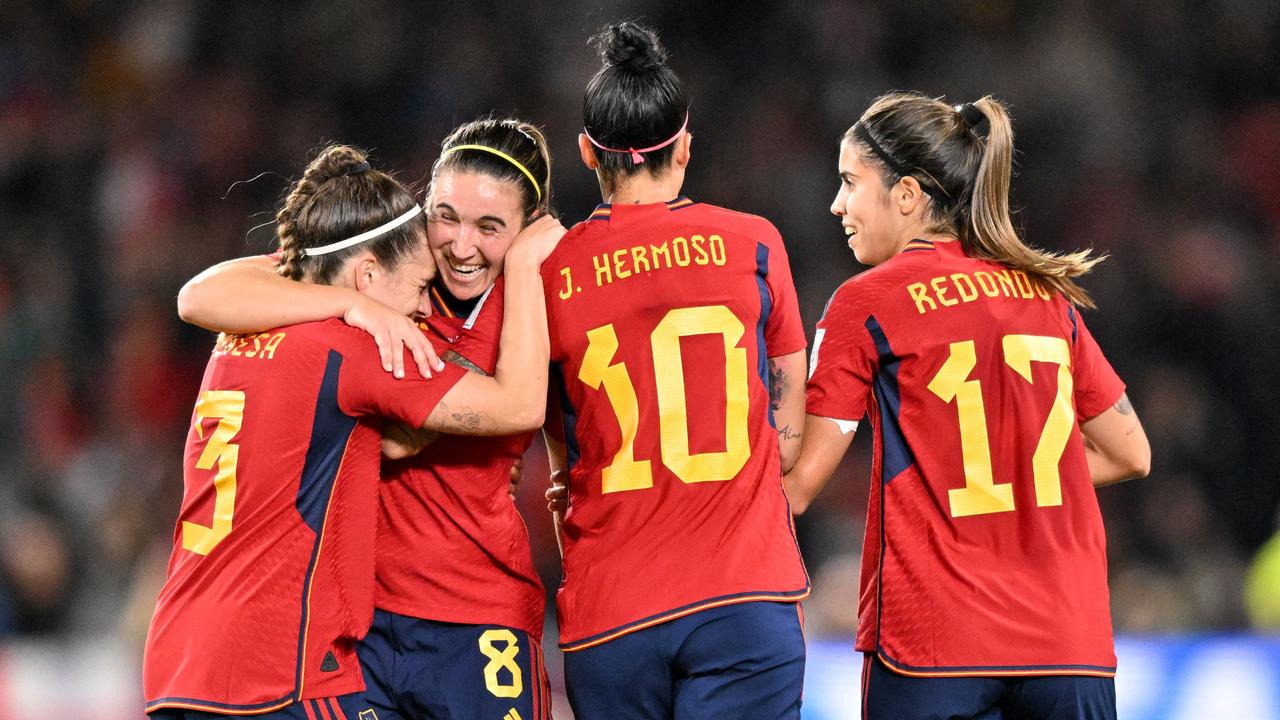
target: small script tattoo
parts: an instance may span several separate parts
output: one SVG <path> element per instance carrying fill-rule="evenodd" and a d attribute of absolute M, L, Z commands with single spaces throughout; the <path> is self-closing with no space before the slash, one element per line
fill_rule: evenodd
<path fill-rule="evenodd" d="M 793 431 L 789 424 L 778 429 L 777 432 L 780 440 L 792 440 L 802 438 L 802 433 Z"/>

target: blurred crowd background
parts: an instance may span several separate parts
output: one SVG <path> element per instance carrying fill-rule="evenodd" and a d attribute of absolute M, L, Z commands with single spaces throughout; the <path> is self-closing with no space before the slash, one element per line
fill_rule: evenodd
<path fill-rule="evenodd" d="M 274 205 L 316 147 L 332 139 L 371 148 L 377 164 L 421 185 L 449 128 L 483 114 L 517 115 L 544 127 L 552 145 L 555 201 L 567 224 L 584 218 L 599 200 L 595 179 L 576 158 L 582 91 L 599 62 L 585 39 L 608 21 L 639 18 L 658 29 L 692 98 L 693 152 L 685 195 L 766 216 L 786 237 L 809 333 L 834 287 L 859 270 L 828 207 L 836 190 L 836 141 L 876 94 L 912 88 L 960 102 L 991 93 L 1010 104 L 1016 131 L 1018 221 L 1031 243 L 1054 249 L 1092 248 L 1110 257 L 1084 282 L 1101 308 L 1085 318 L 1128 388 L 1153 444 L 1151 478 L 1098 491 L 1108 532 L 1115 627 L 1129 634 L 1276 628 L 1280 585 L 1246 584 L 1250 564 L 1276 530 L 1280 490 L 1280 284 L 1273 278 L 1280 251 L 1280 6 L 1268 0 L 1212 0 L 1208 2 L 995 1 L 746 3 L 628 2 L 203 3 L 188 0 L 7 2 L 0 14 L 0 661 L 6 644 L 112 642 L 127 649 L 122 663 L 136 662 L 170 548 L 181 491 L 181 447 L 212 336 L 177 319 L 174 295 L 185 279 L 218 260 L 272 250 Z M 816 589 L 805 610 L 811 637 L 852 638 L 869 465 L 869 432 L 798 528 Z M 520 498 L 549 588 L 559 582 L 555 545 L 541 503 L 546 463 L 533 452 Z"/>

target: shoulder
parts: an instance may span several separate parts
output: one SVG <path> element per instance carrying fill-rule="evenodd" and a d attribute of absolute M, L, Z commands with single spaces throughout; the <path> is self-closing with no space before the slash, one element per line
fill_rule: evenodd
<path fill-rule="evenodd" d="M 305 338 L 336 351 L 345 357 L 374 353 L 376 354 L 376 344 L 371 336 L 364 331 L 353 327 L 336 318 L 332 318 L 321 321 L 305 323 L 280 328 L 287 333 Z"/>
<path fill-rule="evenodd" d="M 900 287 L 912 277 L 918 268 L 919 260 L 898 255 L 882 264 L 864 271 L 847 280 L 839 286 L 828 301 L 823 313 L 824 318 L 830 315 L 859 315 L 864 316 L 872 314 L 891 290 Z"/>
<path fill-rule="evenodd" d="M 776 227 L 768 220 L 761 216 L 703 203 L 697 203 L 686 208 L 673 211 L 679 213 L 689 213 L 698 217 L 700 221 L 723 226 L 733 231 L 745 234 L 758 235 L 762 239 L 780 238 L 780 234 Z"/>
<path fill-rule="evenodd" d="M 559 242 L 556 247 L 542 264 L 544 275 L 556 260 L 575 250 L 582 243 L 585 236 L 595 235 L 607 229 L 608 223 L 586 219 L 578 222 L 569 228 Z"/>

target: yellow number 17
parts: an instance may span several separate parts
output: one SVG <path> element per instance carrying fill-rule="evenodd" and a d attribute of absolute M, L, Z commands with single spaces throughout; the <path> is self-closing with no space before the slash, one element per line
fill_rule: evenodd
<path fill-rule="evenodd" d="M 965 486 L 948 491 L 952 517 L 959 517 L 1015 510 L 1012 483 L 994 483 L 985 411 L 980 381 L 967 379 L 976 365 L 975 342 L 969 340 L 951 343 L 948 357 L 927 388 L 945 402 L 956 404 L 958 417 L 965 479 Z M 1062 505 L 1059 463 L 1076 419 L 1072 405 L 1073 381 L 1070 369 L 1070 349 L 1066 340 L 1058 337 L 1023 335 L 1009 335 L 1002 339 L 1004 362 L 1029 383 L 1033 382 L 1031 362 L 1045 362 L 1058 364 L 1057 385 L 1054 401 L 1040 435 L 1032 460 L 1035 492 L 1038 507 Z"/>

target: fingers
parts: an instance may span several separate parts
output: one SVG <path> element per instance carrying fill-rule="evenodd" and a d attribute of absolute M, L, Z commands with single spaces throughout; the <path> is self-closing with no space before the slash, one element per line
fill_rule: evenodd
<path fill-rule="evenodd" d="M 523 462 L 523 457 L 516 459 L 509 471 L 509 493 L 513 500 L 516 498 L 519 486 L 522 480 Z"/>
<path fill-rule="evenodd" d="M 416 325 L 410 322 L 411 329 L 405 340 L 405 344 L 412 356 L 420 374 L 424 378 L 432 378 L 433 372 L 441 372 L 444 368 L 444 364 L 427 338 Z"/>
<path fill-rule="evenodd" d="M 394 355 L 392 348 L 394 344 L 391 339 L 390 334 L 385 332 L 374 332 L 373 336 L 378 348 L 381 362 L 384 371 L 392 372 L 394 368 Z"/>
<path fill-rule="evenodd" d="M 564 512 L 568 507 L 568 489 L 566 485 L 562 485 L 556 484 L 546 490 L 545 495 L 547 501 L 547 509 L 553 513 L 559 514 Z"/>

